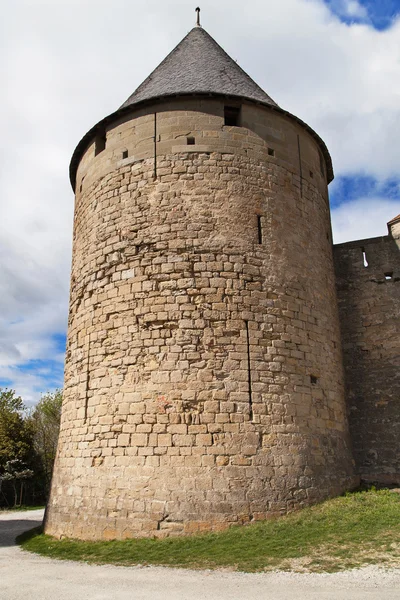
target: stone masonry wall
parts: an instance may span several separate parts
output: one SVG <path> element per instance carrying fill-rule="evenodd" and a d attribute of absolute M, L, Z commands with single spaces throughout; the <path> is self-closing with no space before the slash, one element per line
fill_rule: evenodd
<path fill-rule="evenodd" d="M 382 237 L 341 244 L 334 247 L 338 295 L 341 322 L 351 434 L 358 472 L 364 480 L 392 484 L 400 484 L 400 269 L 400 250 L 395 238 L 390 235 Z"/>
<path fill-rule="evenodd" d="M 78 171 L 64 404 L 58 452 L 46 525 L 47 533 L 90 539 L 172 534 L 214 529 L 280 514 L 339 493 L 355 483 L 347 426 L 326 181 L 316 142 L 301 127 L 262 107 L 242 106 L 242 127 L 223 126 L 223 102 L 193 101 L 156 107 L 156 141 L 154 145 L 154 113 L 138 113 L 108 132 L 106 149 L 95 157 L 93 145 L 85 154 Z M 300 140 L 303 178 L 300 173 L 297 135 Z M 195 144 L 187 147 L 186 136 L 195 136 Z M 128 157 L 121 159 L 122 150 L 128 149 Z"/>

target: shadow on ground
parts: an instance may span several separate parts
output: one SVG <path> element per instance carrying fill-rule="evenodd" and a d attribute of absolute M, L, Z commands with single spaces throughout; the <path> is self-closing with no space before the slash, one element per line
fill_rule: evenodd
<path fill-rule="evenodd" d="M 43 523 L 41 518 L 33 520 L 23 519 L 0 519 L 0 547 L 8 547 L 16 545 L 16 537 L 26 531 L 39 526 Z"/>

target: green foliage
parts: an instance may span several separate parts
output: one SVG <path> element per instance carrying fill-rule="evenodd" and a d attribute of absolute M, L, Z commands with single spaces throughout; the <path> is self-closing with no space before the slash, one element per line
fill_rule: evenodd
<path fill-rule="evenodd" d="M 29 421 L 33 436 L 34 449 L 40 461 L 45 480 L 46 491 L 48 492 L 50 485 L 54 461 L 56 453 L 60 422 L 62 399 L 62 390 L 58 389 L 53 393 L 44 394 L 31 415 Z"/>
<path fill-rule="evenodd" d="M 24 535 L 19 541 L 25 549 L 54 558 L 85 561 L 95 563 L 110 563 L 124 565 L 145 564 L 175 566 L 195 568 L 216 568 L 227 567 L 243 571 L 262 571 L 279 568 L 284 569 L 302 568 L 311 571 L 335 571 L 371 563 L 400 564 L 400 495 L 389 490 L 371 491 L 346 495 L 283 517 L 241 527 L 234 527 L 222 533 L 162 539 L 134 539 L 122 541 L 98 542 L 86 542 L 68 539 L 57 540 L 36 531 Z"/>
<path fill-rule="evenodd" d="M 29 465 L 31 461 L 33 441 L 31 430 L 24 418 L 23 412 L 25 409 L 22 399 L 18 396 L 16 396 L 14 390 L 0 389 L 0 475 L 5 472 L 7 462 L 16 460 Z"/>
<path fill-rule="evenodd" d="M 25 482 L 34 475 L 33 467 L 35 460 L 35 455 L 33 449 L 33 436 L 31 428 L 24 416 L 25 408 L 21 397 L 15 395 L 15 391 L 6 389 L 0 389 L 0 487 L 1 497 L 6 503 L 13 502 L 15 506 L 22 503 L 25 489 Z"/>
<path fill-rule="evenodd" d="M 14 391 L 0 388 L 0 504 L 8 506 L 22 504 L 23 500 L 36 503 L 43 502 L 49 490 L 58 437 L 62 398 L 61 390 L 43 395 L 41 399 L 31 414 L 27 413 L 21 397 L 17 396 Z"/>
<path fill-rule="evenodd" d="M 0 388 L 0 414 L 3 414 L 5 412 L 16 412 L 20 413 L 25 410 L 25 408 L 21 397 L 15 395 L 15 391 L 13 390 Z"/>
<path fill-rule="evenodd" d="M 14 497 L 14 507 L 22 504 L 24 492 L 24 484 L 25 480 L 32 478 L 34 474 L 33 470 L 29 469 L 23 462 L 17 459 L 13 459 L 8 461 L 5 465 L 4 471 L 0 476 L 0 483 L 7 482 L 11 483 Z"/>
<path fill-rule="evenodd" d="M 4 472 L 2 476 L 3 480 L 10 480 L 17 479 L 21 480 L 30 478 L 34 474 L 32 470 L 27 468 L 25 464 L 18 460 L 14 459 L 7 462 L 5 466 Z"/>

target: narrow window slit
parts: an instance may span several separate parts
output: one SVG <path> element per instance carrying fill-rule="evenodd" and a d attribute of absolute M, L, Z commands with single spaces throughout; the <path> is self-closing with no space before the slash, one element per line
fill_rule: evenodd
<path fill-rule="evenodd" d="M 89 368 L 90 360 L 90 336 L 89 334 L 88 343 L 87 355 L 86 370 L 85 395 L 84 412 L 84 423 L 86 424 L 88 416 L 88 404 L 89 398 L 90 376 L 90 366 Z"/>
<path fill-rule="evenodd" d="M 318 377 L 314 375 L 310 375 L 310 381 L 312 385 L 316 385 L 318 382 Z"/>
<path fill-rule="evenodd" d="M 124 150 L 122 153 L 122 159 L 124 159 L 128 158 L 128 150 Z"/>
<path fill-rule="evenodd" d="M 263 243 L 262 234 L 262 217 L 259 215 L 257 215 L 257 219 L 258 237 L 258 244 L 262 244 Z"/>
<path fill-rule="evenodd" d="M 238 107 L 226 106 L 224 108 L 224 124 L 227 126 L 239 126 L 240 114 L 240 108 Z"/>
<path fill-rule="evenodd" d="M 250 343 L 249 332 L 249 323 L 246 319 L 245 323 L 246 329 L 247 352 L 248 374 L 248 381 L 249 403 L 249 417 L 252 422 L 253 419 L 253 409 L 252 390 L 251 367 Z"/>
<path fill-rule="evenodd" d="M 310 169 L 309 175 L 310 173 L 310 178 L 313 178 L 314 176 L 313 170 L 312 172 Z"/>
<path fill-rule="evenodd" d="M 104 131 L 95 137 L 95 155 L 96 156 L 103 151 L 106 147 L 106 134 Z"/>
<path fill-rule="evenodd" d="M 366 253 L 364 248 L 362 248 L 363 261 L 364 267 L 368 267 L 368 263 Z"/>
<path fill-rule="evenodd" d="M 384 273 L 385 279 L 386 280 L 391 280 L 393 276 L 393 272 L 386 272 Z"/>
<path fill-rule="evenodd" d="M 157 178 L 157 114 L 155 111 L 154 116 L 154 170 L 153 179 L 156 180 Z"/>
<path fill-rule="evenodd" d="M 274 149 L 269 147 L 268 150 L 268 155 L 271 156 L 275 156 L 275 151 Z"/>
<path fill-rule="evenodd" d="M 80 183 L 80 191 L 81 193 L 83 189 L 83 185 L 85 177 L 86 176 L 83 176 Z"/>
<path fill-rule="evenodd" d="M 193 137 L 187 137 L 187 145 L 195 145 L 195 138 Z"/>

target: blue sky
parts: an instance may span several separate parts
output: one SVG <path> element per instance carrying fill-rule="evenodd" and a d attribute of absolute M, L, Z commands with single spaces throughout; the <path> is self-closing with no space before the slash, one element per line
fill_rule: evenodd
<path fill-rule="evenodd" d="M 349 24 L 367 22 L 371 23 L 373 27 L 379 30 L 384 30 L 391 26 L 393 20 L 400 12 L 400 0 L 358 0 L 357 4 L 365 10 L 364 16 L 363 11 L 355 9 L 353 13 L 348 7 L 349 3 L 338 0 L 326 0 L 327 6 L 344 22 Z"/>
<path fill-rule="evenodd" d="M 113 1 L 113 12 L 125 18 L 110 19 L 110 4 L 104 0 L 20 0 L 3 6 L 0 35 L 3 59 L 0 69 L 4 91 L 0 98 L 2 141 L 0 153 L 0 386 L 14 388 L 30 406 L 44 393 L 62 386 L 68 303 L 73 211 L 73 196 L 68 179 L 68 164 L 75 146 L 92 125 L 117 108 L 194 25 L 195 13 L 185 0 L 150 0 L 142 6 L 139 22 L 134 3 L 123 0 Z M 245 3 L 238 0 L 202 0 L 202 24 L 235 60 L 284 108 L 303 119 L 321 135 L 331 152 L 336 178 L 330 186 L 334 240 L 338 242 L 387 234 L 386 222 L 400 213 L 400 164 L 398 158 L 400 122 L 400 0 L 250 0 Z"/>
<path fill-rule="evenodd" d="M 375 178 L 366 174 L 356 174 L 354 175 L 337 176 L 330 189 L 330 202 L 332 209 L 361 197 L 364 198 L 383 197 L 388 199 L 400 201 L 400 180 L 397 176 L 381 180 Z"/>

